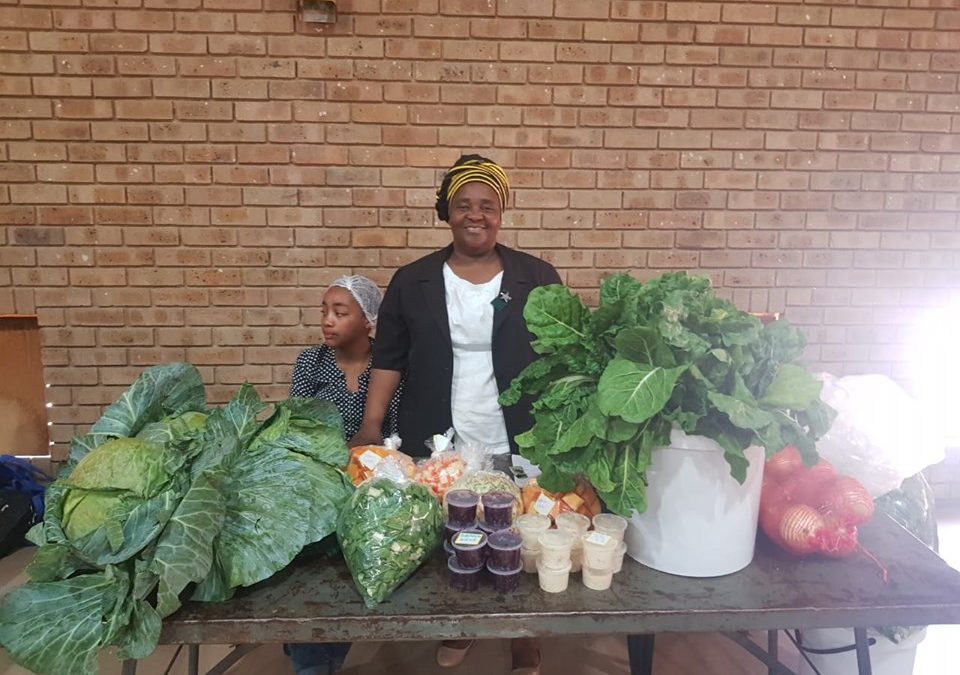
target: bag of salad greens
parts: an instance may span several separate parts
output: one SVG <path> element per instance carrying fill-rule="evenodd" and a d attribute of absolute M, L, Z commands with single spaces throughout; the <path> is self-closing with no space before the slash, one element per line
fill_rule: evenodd
<path fill-rule="evenodd" d="M 387 457 L 377 465 L 371 477 L 359 486 L 341 512 L 337 523 L 337 537 L 355 584 L 367 607 L 373 607 L 385 599 L 415 572 L 437 547 L 441 539 L 443 519 L 441 506 L 428 487 L 411 481 L 394 458 Z"/>

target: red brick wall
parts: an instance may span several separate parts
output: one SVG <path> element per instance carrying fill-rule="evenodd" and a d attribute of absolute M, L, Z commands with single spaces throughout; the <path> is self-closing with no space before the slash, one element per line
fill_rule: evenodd
<path fill-rule="evenodd" d="M 248 379 L 270 398 L 284 395 L 295 354 L 318 339 L 316 307 L 322 288 L 338 274 L 356 269 L 385 282 L 395 267 L 449 240 L 430 208 L 439 174 L 462 150 L 479 151 L 508 166 L 516 194 L 502 238 L 554 262 L 572 287 L 590 294 L 607 271 L 626 268 L 646 277 L 670 269 L 700 270 L 745 310 L 782 312 L 809 331 L 811 361 L 836 372 L 882 372 L 905 378 L 908 326 L 921 313 L 957 294 L 960 196 L 960 4 L 954 0 L 875 0 L 815 2 L 652 2 L 596 0 L 341 0 L 337 26 L 320 29 L 299 25 L 293 0 L 0 0 L 0 312 L 37 312 L 41 319 L 56 441 L 90 423 L 144 365 L 184 358 L 201 367 L 215 401 Z"/>

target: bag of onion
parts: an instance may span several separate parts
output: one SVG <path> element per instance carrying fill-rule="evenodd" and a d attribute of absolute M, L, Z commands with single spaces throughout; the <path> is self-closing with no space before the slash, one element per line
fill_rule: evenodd
<path fill-rule="evenodd" d="M 821 460 L 811 468 L 804 467 L 800 454 L 795 447 L 789 446 L 774 455 L 766 462 L 761 495 L 759 524 L 762 530 L 772 541 L 785 550 L 801 557 L 818 553 L 830 557 L 845 557 L 857 550 L 857 526 L 868 521 L 874 513 L 874 501 L 861 483 L 851 477 L 838 475 L 828 462 Z"/>

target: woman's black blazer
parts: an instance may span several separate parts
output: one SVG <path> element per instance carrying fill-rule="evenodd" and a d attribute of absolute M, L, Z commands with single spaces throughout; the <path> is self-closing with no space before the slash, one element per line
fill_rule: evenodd
<path fill-rule="evenodd" d="M 404 451 L 413 456 L 422 456 L 429 453 L 423 442 L 433 434 L 442 433 L 452 426 L 451 395 L 453 360 L 443 277 L 443 264 L 452 254 L 452 245 L 399 268 L 390 282 L 379 310 L 372 368 L 400 371 L 405 375 L 404 390 L 400 403 L 398 423 Z M 511 299 L 494 312 L 492 347 L 493 366 L 498 388 L 502 393 L 510 383 L 536 356 L 530 346 L 532 336 L 526 327 L 522 312 L 529 294 L 535 287 L 562 282 L 553 265 L 535 257 L 498 244 L 497 249 L 502 262 L 503 274 L 501 289 Z M 503 409 L 512 451 L 517 452 L 514 436 L 530 428 L 530 400 Z"/>

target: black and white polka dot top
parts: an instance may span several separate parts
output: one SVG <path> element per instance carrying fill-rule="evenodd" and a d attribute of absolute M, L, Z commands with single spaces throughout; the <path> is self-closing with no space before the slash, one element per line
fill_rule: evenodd
<path fill-rule="evenodd" d="M 334 350 L 326 345 L 318 345 L 305 350 L 298 356 L 293 370 L 290 391 L 290 396 L 313 398 L 330 401 L 336 404 L 343 419 L 345 436 L 348 440 L 357 433 L 362 422 L 370 378 L 370 366 L 368 365 L 359 378 L 359 386 L 357 392 L 350 392 L 347 387 L 345 375 L 336 362 Z M 402 391 L 402 384 L 391 400 L 382 427 L 384 437 L 397 432 L 397 414 L 399 401 Z"/>

